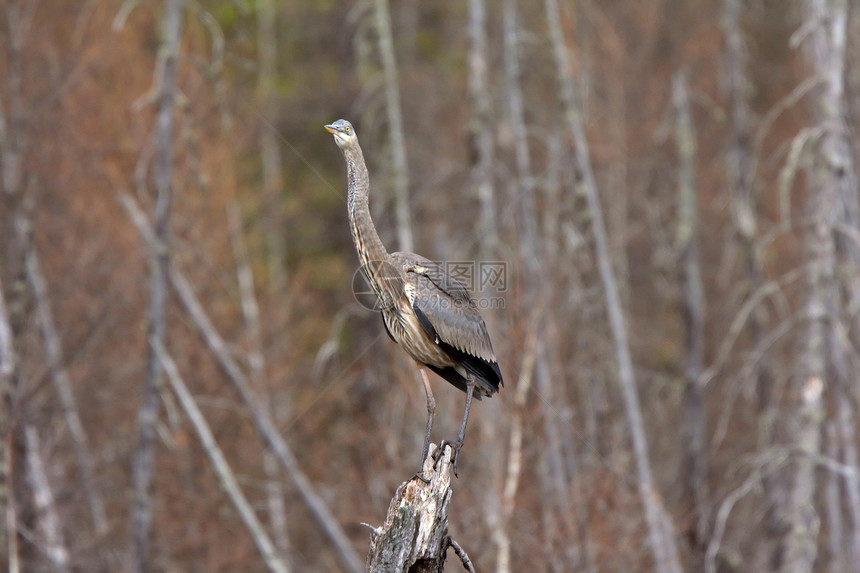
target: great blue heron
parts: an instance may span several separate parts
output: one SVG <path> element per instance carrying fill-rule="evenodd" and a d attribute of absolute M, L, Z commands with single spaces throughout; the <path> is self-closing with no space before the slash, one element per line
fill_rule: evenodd
<path fill-rule="evenodd" d="M 362 151 L 353 126 L 346 120 L 340 119 L 324 127 L 333 135 L 346 160 L 348 185 L 348 214 L 351 231 L 362 269 L 381 306 L 383 321 L 388 335 L 417 362 L 423 379 L 427 401 L 428 418 L 422 454 L 422 467 L 428 453 L 435 403 L 425 367 L 466 393 L 465 411 L 456 443 L 445 440 L 439 450 L 440 455 L 446 443 L 452 445 L 455 476 L 459 451 L 463 444 L 472 398 L 489 397 L 498 392 L 503 381 L 487 329 L 469 292 L 438 264 L 414 253 L 402 252 L 388 253 L 375 228 L 368 205 L 369 177 Z"/>

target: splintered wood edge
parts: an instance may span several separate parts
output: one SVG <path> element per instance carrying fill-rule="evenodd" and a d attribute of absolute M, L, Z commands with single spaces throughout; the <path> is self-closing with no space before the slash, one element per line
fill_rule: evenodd
<path fill-rule="evenodd" d="M 424 464 L 424 470 L 420 475 L 430 482 L 426 483 L 415 476 L 399 486 L 390 504 L 385 523 L 373 531 L 371 543 L 371 553 L 381 552 L 380 544 L 407 544 L 408 548 L 401 545 L 396 553 L 408 550 L 408 562 L 413 563 L 419 559 L 438 558 L 446 552 L 448 545 L 448 514 L 452 491 L 450 487 L 453 450 L 450 446 L 446 447 L 437 465 L 432 457 L 439 447 L 431 443 L 428 457 Z"/>

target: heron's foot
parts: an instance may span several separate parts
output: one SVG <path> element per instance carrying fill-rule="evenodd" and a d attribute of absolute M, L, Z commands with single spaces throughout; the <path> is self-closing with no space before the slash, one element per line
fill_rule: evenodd
<path fill-rule="evenodd" d="M 421 481 L 426 484 L 430 484 L 431 480 L 426 478 L 421 474 L 424 472 L 419 472 L 415 474 L 407 481 L 411 481 L 416 479 Z"/>
<path fill-rule="evenodd" d="M 458 477 L 457 468 L 458 455 L 463 445 L 463 442 L 459 440 L 455 441 L 447 440 L 443 440 L 438 449 L 434 452 L 433 457 L 434 462 L 433 469 L 438 470 L 438 465 L 444 456 L 444 451 L 446 446 L 450 446 L 452 450 L 451 462 L 453 467 L 452 468 L 455 477 Z"/>

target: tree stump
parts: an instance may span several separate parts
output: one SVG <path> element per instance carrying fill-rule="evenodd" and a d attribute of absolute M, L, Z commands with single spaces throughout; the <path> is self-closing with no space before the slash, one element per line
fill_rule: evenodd
<path fill-rule="evenodd" d="M 366 563 L 366 571 L 374 573 L 442 573 L 448 547 L 452 544 L 448 531 L 448 514 L 452 491 L 450 487 L 452 449 L 447 445 L 435 471 L 433 456 L 438 447 L 431 443 L 428 457 L 424 464 L 422 475 L 429 483 L 415 477 L 398 486 L 390 505 L 385 523 L 371 533 L 370 551 Z M 464 565 L 469 569 L 468 558 L 463 554 Z"/>

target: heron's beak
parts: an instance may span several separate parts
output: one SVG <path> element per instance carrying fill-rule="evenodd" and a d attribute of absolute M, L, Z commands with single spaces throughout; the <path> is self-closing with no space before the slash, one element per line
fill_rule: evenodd
<path fill-rule="evenodd" d="M 336 128 L 331 124 L 328 124 L 323 127 L 328 131 L 328 132 L 334 134 L 339 133 L 339 130 Z"/>

